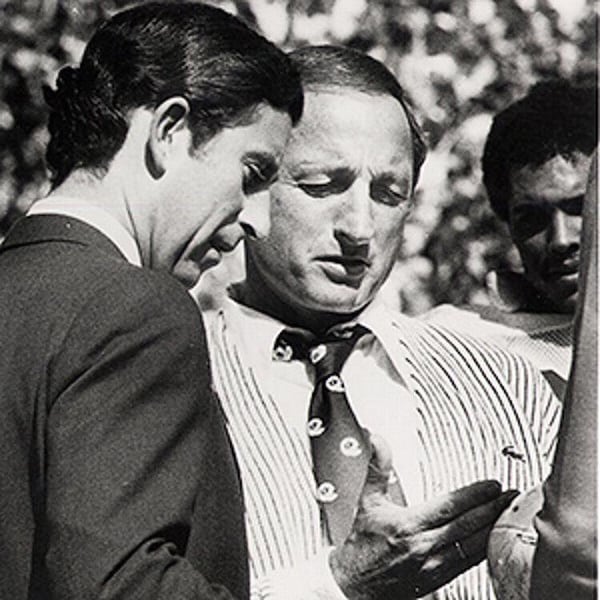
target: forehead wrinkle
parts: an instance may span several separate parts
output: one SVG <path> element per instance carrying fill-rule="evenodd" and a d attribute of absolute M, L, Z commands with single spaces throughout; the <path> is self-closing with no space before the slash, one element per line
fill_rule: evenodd
<path fill-rule="evenodd" d="M 412 169 L 411 157 L 407 157 L 406 153 L 396 152 L 388 159 L 380 153 L 374 153 L 372 148 L 367 145 L 355 143 L 350 145 L 347 137 L 328 136 L 325 131 L 319 130 L 313 135 L 306 131 L 301 133 L 289 142 L 283 156 L 283 166 L 296 170 L 319 167 L 330 170 L 338 168 L 346 168 L 354 171 L 366 169 L 372 174 L 396 177 L 400 176 L 410 178 Z"/>
<path fill-rule="evenodd" d="M 372 177 L 397 179 L 402 178 L 410 179 L 411 175 L 411 169 L 412 165 L 408 164 L 404 161 L 398 161 L 384 167 L 374 166 L 369 166 L 368 170 Z"/>
<path fill-rule="evenodd" d="M 316 136 L 312 136 L 309 132 L 298 132 L 298 135 L 292 136 L 283 154 L 281 167 L 283 170 L 296 172 L 304 169 L 318 167 L 336 168 L 344 163 L 344 153 L 335 148 L 331 140 L 323 136 L 321 132 L 316 132 Z"/>
<path fill-rule="evenodd" d="M 564 160 L 564 157 L 556 156 L 538 167 L 526 166 L 513 172 L 511 178 L 513 192 L 511 202 L 513 204 L 521 204 L 527 201 L 559 201 L 565 198 L 577 197 L 583 194 L 586 186 L 588 166 L 589 161 L 585 159 L 577 161 Z"/>
<path fill-rule="evenodd" d="M 365 94 L 357 91 L 344 89 L 330 92 L 306 91 L 305 111 L 299 123 L 294 127 L 283 157 L 282 168 L 292 171 L 297 171 L 303 168 L 322 168 L 326 169 L 345 168 L 355 171 L 368 170 L 375 173 L 412 179 L 412 142 L 407 119 L 402 107 L 386 96 Z M 339 107 L 331 102 L 340 99 L 341 103 Z M 375 146 L 377 139 L 385 142 Z M 380 116 L 380 107 L 384 109 Z M 343 102 L 347 96 L 348 102 Z"/>

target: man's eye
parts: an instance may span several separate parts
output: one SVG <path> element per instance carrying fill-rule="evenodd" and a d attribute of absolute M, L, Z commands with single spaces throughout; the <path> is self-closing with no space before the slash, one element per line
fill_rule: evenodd
<path fill-rule="evenodd" d="M 307 175 L 298 179 L 298 183 L 304 185 L 310 186 L 312 185 L 317 186 L 331 184 L 332 178 L 324 174 L 315 174 L 313 175 Z"/>
<path fill-rule="evenodd" d="M 301 179 L 295 184 L 308 195 L 316 198 L 320 198 L 341 193 L 347 188 L 347 183 L 344 181 L 328 178 L 327 176 L 315 176 Z"/>
<path fill-rule="evenodd" d="M 250 194 L 265 190 L 269 187 L 272 181 L 273 177 L 268 176 L 258 164 L 253 162 L 249 162 L 243 165 L 243 190 L 245 194 Z"/>
<path fill-rule="evenodd" d="M 514 238 L 518 240 L 525 240 L 543 231 L 548 227 L 550 220 L 550 212 L 542 207 L 522 207 L 512 211 L 511 223 L 511 227 Z"/>
<path fill-rule="evenodd" d="M 408 202 L 411 196 L 409 192 L 403 187 L 397 184 L 392 184 L 380 182 L 371 182 L 370 191 L 371 196 L 375 201 L 392 206 L 396 206 Z"/>
<path fill-rule="evenodd" d="M 567 214 L 571 216 L 581 216 L 583 209 L 584 196 L 580 195 L 572 198 L 565 199 L 559 203 L 559 208 Z"/>

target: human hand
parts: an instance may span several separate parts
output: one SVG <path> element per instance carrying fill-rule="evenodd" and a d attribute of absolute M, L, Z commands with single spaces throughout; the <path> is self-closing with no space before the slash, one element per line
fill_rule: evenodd
<path fill-rule="evenodd" d="M 391 466 L 391 454 L 382 438 L 372 436 L 373 453 L 366 482 L 360 500 L 352 531 L 341 547 L 334 549 L 330 556 L 330 565 L 335 578 L 346 597 L 352 600 L 408 600 L 428 594 L 450 581 L 485 558 L 488 536 L 496 519 L 519 492 L 513 491 L 501 492 L 500 483 L 491 480 L 481 481 L 440 496 L 417 506 L 405 507 L 394 504 L 387 493 L 387 488 Z"/>

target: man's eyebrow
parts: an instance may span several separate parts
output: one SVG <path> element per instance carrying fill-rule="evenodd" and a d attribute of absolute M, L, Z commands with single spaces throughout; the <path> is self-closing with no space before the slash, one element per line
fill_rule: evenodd
<path fill-rule="evenodd" d="M 305 174 L 318 172 L 332 177 L 343 175 L 347 175 L 355 172 L 350 168 L 340 164 L 336 161 L 332 161 L 328 163 L 317 160 L 308 160 L 286 165 L 287 172 L 294 176 L 300 176 Z"/>
<path fill-rule="evenodd" d="M 371 172 L 371 177 L 374 179 L 389 181 L 399 182 L 406 181 L 407 184 L 410 183 L 411 173 L 404 169 L 392 170 L 388 170 L 379 171 L 375 170 Z"/>
<path fill-rule="evenodd" d="M 563 211 L 565 207 L 570 207 L 572 210 L 574 206 L 582 209 L 585 196 L 586 194 L 582 193 L 571 197 L 561 199 L 556 203 Z"/>
<path fill-rule="evenodd" d="M 543 197 L 531 194 L 532 193 L 524 193 L 520 198 L 514 199 L 511 203 L 513 207 L 546 204 L 547 200 Z"/>
<path fill-rule="evenodd" d="M 572 202 L 579 201 L 584 199 L 585 195 L 584 193 L 580 193 L 570 197 L 561 198 L 559 202 Z"/>
<path fill-rule="evenodd" d="M 376 171 L 371 173 L 372 180 L 375 181 L 387 184 L 393 183 L 401 186 L 405 186 L 410 189 L 412 182 L 412 173 L 405 170 L 386 170 L 384 171 Z"/>
<path fill-rule="evenodd" d="M 580 193 L 570 197 L 566 197 L 558 199 L 553 202 L 549 202 L 545 197 L 528 194 L 524 196 L 523 200 L 513 203 L 513 207 L 524 206 L 538 205 L 551 204 L 558 204 L 578 202 L 584 199 L 584 193 Z"/>

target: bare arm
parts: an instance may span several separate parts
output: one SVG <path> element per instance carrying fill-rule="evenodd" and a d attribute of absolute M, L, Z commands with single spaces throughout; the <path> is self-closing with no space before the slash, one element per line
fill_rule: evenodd
<path fill-rule="evenodd" d="M 564 412 L 553 470 L 544 486 L 545 506 L 534 521 L 540 535 L 532 569 L 531 600 L 547 600 L 571 598 L 591 599 L 596 597 L 597 483 L 597 372 L 598 366 L 597 343 L 598 207 L 597 182 L 597 154 L 592 161 L 592 170 L 584 207 L 582 253 L 579 302 L 575 324 L 573 364 L 565 399 Z"/>

